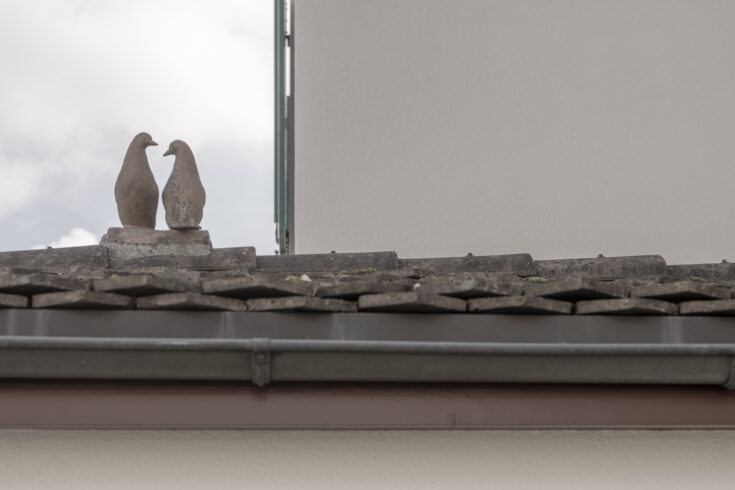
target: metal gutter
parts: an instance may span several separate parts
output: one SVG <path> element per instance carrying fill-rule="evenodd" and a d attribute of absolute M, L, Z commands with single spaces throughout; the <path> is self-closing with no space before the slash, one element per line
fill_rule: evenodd
<path fill-rule="evenodd" d="M 607 345 L 489 344 L 297 340 L 257 339 L 248 340 L 108 339 L 6 337 L 0 340 L 0 378 L 47 379 L 128 379 L 250 381 L 260 386 L 276 382 L 427 382 L 674 384 L 727 385 L 729 380 L 735 347 L 704 345 Z"/>
<path fill-rule="evenodd" d="M 30 379 L 248 381 L 259 386 L 283 382 L 343 382 L 548 383 L 720 385 L 733 389 L 733 363 L 735 359 L 735 330 L 731 319 L 696 317 L 568 317 L 501 315 L 319 314 L 186 312 L 6 310 L 0 313 L 0 378 Z"/>

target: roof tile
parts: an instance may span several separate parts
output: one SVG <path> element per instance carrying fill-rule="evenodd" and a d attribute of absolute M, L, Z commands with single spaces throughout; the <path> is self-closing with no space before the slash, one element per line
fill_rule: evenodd
<path fill-rule="evenodd" d="M 188 292 L 186 293 L 169 293 L 150 296 L 146 296 L 137 298 L 136 303 L 137 309 L 146 310 L 214 310 L 237 311 L 244 311 L 246 308 L 245 302 L 241 300 L 197 293 Z"/>
<path fill-rule="evenodd" d="M 397 278 L 392 280 L 362 280 L 343 282 L 336 284 L 323 284 L 319 286 L 316 292 L 316 296 L 327 298 L 337 298 L 355 300 L 361 295 L 368 294 L 403 292 L 412 290 L 416 282 L 412 280 L 408 279 Z"/>
<path fill-rule="evenodd" d="M 403 259 L 399 261 L 402 268 L 409 268 L 424 270 L 434 274 L 452 274 L 466 272 L 474 272 L 508 274 L 523 276 L 531 276 L 537 274 L 531 254 L 523 253 L 519 254 L 476 256 L 469 254 L 463 257 L 433 258 Z"/>
<path fill-rule="evenodd" d="M 577 302 L 575 307 L 576 313 L 581 315 L 596 314 L 621 315 L 677 315 L 677 304 L 655 299 L 637 298 L 623 298 L 619 299 L 603 299 Z"/>
<path fill-rule="evenodd" d="M 247 307 L 249 311 L 289 311 L 312 312 L 357 312 L 357 307 L 356 303 L 339 299 L 311 297 L 305 296 L 292 296 L 288 297 L 268 298 L 252 299 L 247 301 Z"/>
<path fill-rule="evenodd" d="M 523 287 L 520 282 L 512 282 L 505 280 L 482 278 L 453 278 L 452 276 L 427 280 L 419 283 L 420 290 L 425 293 L 432 294 L 437 294 L 465 299 L 481 297 L 506 296 L 522 295 Z"/>
<path fill-rule="evenodd" d="M 725 299 L 721 300 L 690 301 L 679 304 L 679 313 L 682 315 L 713 315 L 730 316 L 735 315 L 735 299 Z"/>
<path fill-rule="evenodd" d="M 29 301 L 28 297 L 22 295 L 8 294 L 0 293 L 0 308 L 27 308 L 29 305 Z"/>
<path fill-rule="evenodd" d="M 533 296 L 538 296 L 569 301 L 574 301 L 609 298 L 618 298 L 627 296 L 627 286 L 622 282 L 603 281 L 576 277 L 574 278 L 562 279 L 546 282 L 536 282 L 528 283 L 525 288 L 526 295 Z"/>
<path fill-rule="evenodd" d="M 117 275 L 104 279 L 95 280 L 93 283 L 93 289 L 97 291 L 111 292 L 133 296 L 143 296 L 173 292 L 182 292 L 195 290 L 195 283 L 157 277 L 151 274 L 135 274 L 133 275 Z"/>
<path fill-rule="evenodd" d="M 638 297 L 658 299 L 679 303 L 679 302 L 711 299 L 729 299 L 731 296 L 731 288 L 698 281 L 682 281 L 662 283 L 651 283 L 632 287 L 630 297 Z"/>
<path fill-rule="evenodd" d="M 641 256 L 605 257 L 575 259 L 541 260 L 534 262 L 538 276 L 551 279 L 560 279 L 574 277 L 596 279 L 647 278 L 661 278 L 666 277 L 668 272 L 665 260 L 660 255 L 645 255 Z"/>
<path fill-rule="evenodd" d="M 692 264 L 670 265 L 667 267 L 668 275 L 671 279 L 676 279 L 685 280 L 694 278 L 702 280 L 715 281 L 731 281 L 735 280 L 735 263 L 731 263 L 724 261 L 719 263 L 705 264 Z"/>
<path fill-rule="evenodd" d="M 479 313 L 504 313 L 527 314 L 571 314 L 572 310 L 572 303 L 558 300 L 532 296 L 509 296 L 507 297 L 494 297 L 471 299 L 468 303 L 468 311 Z"/>
<path fill-rule="evenodd" d="M 258 256 L 256 263 L 259 270 L 266 273 L 283 272 L 299 273 L 310 272 L 367 271 L 390 270 L 399 268 L 397 253 L 392 252 L 350 253 L 308 254 L 288 255 Z"/>
<path fill-rule="evenodd" d="M 97 245 L 91 246 L 52 248 L 32 250 L 0 252 L 0 266 L 13 267 L 23 267 L 29 269 L 42 269 L 52 271 L 61 271 L 80 266 L 86 267 L 103 268 L 109 266 L 107 250 Z"/>
<path fill-rule="evenodd" d="M 127 296 L 111 293 L 86 290 L 76 290 L 72 291 L 66 291 L 37 294 L 33 296 L 31 301 L 33 308 L 62 308 L 85 309 L 127 309 L 133 306 L 133 298 Z"/>
<path fill-rule="evenodd" d="M 313 283 L 309 281 L 304 281 L 297 279 L 293 280 L 246 275 L 238 277 L 221 279 L 215 279 L 204 281 L 202 285 L 202 292 L 212 294 L 243 299 L 273 297 L 301 295 L 306 296 L 311 296 L 313 291 Z"/>
<path fill-rule="evenodd" d="M 88 289 L 89 285 L 88 281 L 60 277 L 54 274 L 40 273 L 23 274 L 11 273 L 9 274 L 0 275 L 0 292 L 15 294 L 22 294 L 29 295 L 57 291 L 62 291 Z"/>
<path fill-rule="evenodd" d="M 418 313 L 441 312 L 462 312 L 466 311 L 466 302 L 461 299 L 432 294 L 424 294 L 416 291 L 408 292 L 376 294 L 363 295 L 358 298 L 358 307 L 360 311 L 395 312 L 413 312 Z"/>

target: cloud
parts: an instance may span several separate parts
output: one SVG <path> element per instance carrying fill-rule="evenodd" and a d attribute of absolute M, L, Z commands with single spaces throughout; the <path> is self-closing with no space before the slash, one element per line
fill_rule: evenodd
<path fill-rule="evenodd" d="M 2 171 L 2 177 L 0 180 L 0 220 L 9 216 L 28 205 L 36 199 L 39 183 L 42 177 L 42 173 L 39 169 L 29 165 L 25 162 L 17 160 L 12 160 L 8 159 L 0 168 Z"/>
<path fill-rule="evenodd" d="M 272 115 L 272 36 L 268 29 L 272 6 L 267 2 L 191 2 L 184 4 L 162 1 L 146 3 L 101 2 L 87 3 L 55 1 L 52 8 L 40 9 L 32 5 L 14 4 L 0 7 L 0 44 L 22 48 L 5 50 L 2 57 L 4 75 L 0 81 L 3 92 L 3 119 L 0 124 L 2 134 L 37 131 L 33 136 L 60 145 L 81 127 L 114 124 L 131 132 L 160 130 L 188 134 L 193 143 L 228 140 L 241 142 L 270 140 Z"/>
<path fill-rule="evenodd" d="M 74 247 L 79 246 L 96 245 L 99 241 L 93 233 L 80 227 L 74 227 L 68 231 L 65 235 L 61 236 L 58 240 L 52 241 L 48 246 L 53 248 Z M 47 248 L 44 245 L 36 245 L 33 249 L 38 249 Z"/>
<path fill-rule="evenodd" d="M 149 131 L 161 146 L 148 150 L 152 169 L 161 189 L 170 173 L 172 161 L 161 157 L 171 139 L 185 139 L 194 150 L 212 208 L 205 208 L 205 221 L 217 246 L 254 245 L 265 251 L 273 250 L 272 195 L 272 130 L 273 124 L 272 3 L 259 0 L 173 1 L 49 0 L 38 3 L 0 2 L 0 47 L 0 64 L 4 70 L 0 82 L 0 176 L 0 224 L 6 232 L 0 236 L 0 249 L 25 248 L 65 232 L 73 222 L 101 236 L 106 228 L 118 225 L 113 195 L 114 182 L 129 142 L 138 131 Z M 232 210 L 264 214 L 256 218 L 232 216 Z M 212 216 L 214 209 L 230 211 L 226 216 Z M 242 192 L 242 188 L 253 188 L 255 192 Z"/>

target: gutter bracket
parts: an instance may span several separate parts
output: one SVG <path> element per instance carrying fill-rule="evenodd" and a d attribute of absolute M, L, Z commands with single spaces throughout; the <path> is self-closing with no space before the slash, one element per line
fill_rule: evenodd
<path fill-rule="evenodd" d="M 728 379 L 726 381 L 722 386 L 728 390 L 735 390 L 735 357 L 730 358 L 730 367 Z"/>
<path fill-rule="evenodd" d="M 251 364 L 252 378 L 252 383 L 259 387 L 267 386 L 271 380 L 271 352 L 270 339 L 264 338 L 254 338 L 252 341 Z"/>

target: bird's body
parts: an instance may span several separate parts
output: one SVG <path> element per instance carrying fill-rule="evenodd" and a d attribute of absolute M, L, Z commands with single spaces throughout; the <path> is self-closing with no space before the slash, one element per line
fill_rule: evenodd
<path fill-rule="evenodd" d="M 115 197 L 120 219 L 124 227 L 139 227 L 155 229 L 159 190 L 149 165 L 145 151 L 148 146 L 156 145 L 148 133 L 140 133 L 133 138 L 128 148 L 119 174 L 115 186 Z"/>
<path fill-rule="evenodd" d="M 186 143 L 176 139 L 171 144 L 168 151 L 163 155 L 175 155 L 173 170 L 162 193 L 162 199 L 165 210 L 166 223 L 172 230 L 188 230 L 199 229 L 203 214 L 203 209 L 206 199 L 205 191 L 200 179 L 193 153 Z"/>

